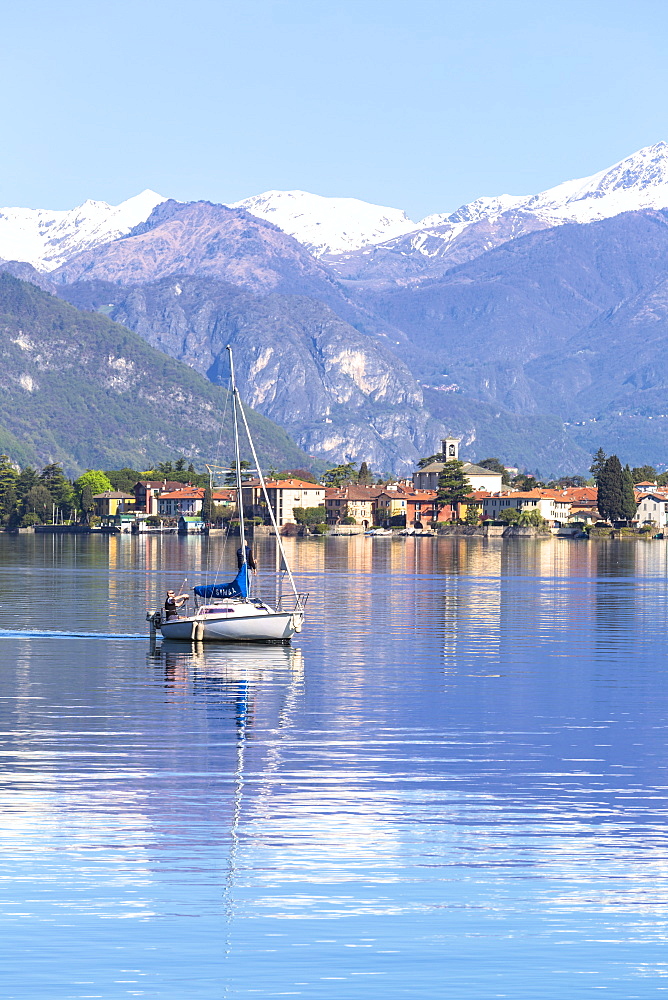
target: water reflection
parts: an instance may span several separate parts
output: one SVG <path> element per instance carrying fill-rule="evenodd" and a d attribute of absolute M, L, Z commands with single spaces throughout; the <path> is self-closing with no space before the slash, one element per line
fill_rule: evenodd
<path fill-rule="evenodd" d="M 668 690 L 665 683 L 667 544 L 477 539 L 287 539 L 299 583 L 312 593 L 306 629 L 294 647 L 132 642 L 120 638 L 138 629 L 147 602 L 169 581 L 204 572 L 226 549 L 217 541 L 166 539 L 21 539 L 0 543 L 0 626 L 14 631 L 0 634 L 1 781 L 0 926 L 9 956 L 7 996 L 194 998 L 292 995 L 347 1000 L 379 995 L 405 1000 L 510 995 L 518 1000 L 584 998 L 597 987 L 620 1000 L 660 990 L 665 932 L 665 841 Z M 63 631 L 111 632 L 117 639 L 20 634 L 26 622 L 56 617 Z M 273 541 L 257 542 L 268 584 L 278 584 Z"/>

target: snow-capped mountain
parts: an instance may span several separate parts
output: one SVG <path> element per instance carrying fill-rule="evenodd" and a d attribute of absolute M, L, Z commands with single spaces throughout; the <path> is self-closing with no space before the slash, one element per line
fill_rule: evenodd
<path fill-rule="evenodd" d="M 269 191 L 228 205 L 270 222 L 302 244 L 314 256 L 324 258 L 341 277 L 417 280 L 462 262 L 527 233 L 568 223 L 590 223 L 638 209 L 668 209 L 668 142 L 659 142 L 590 177 L 569 181 L 535 195 L 482 197 L 449 213 L 433 214 L 415 223 L 402 210 L 375 205 L 353 198 L 329 198 L 301 191 Z M 117 206 L 90 200 L 70 211 L 12 208 L 0 209 L 0 259 L 28 262 L 44 273 L 54 270 L 76 255 L 125 236 L 137 225 L 147 220 L 154 208 L 167 199 L 149 189 Z"/>
<path fill-rule="evenodd" d="M 449 223 L 455 225 L 495 219 L 506 211 L 524 211 L 532 213 L 548 224 L 557 225 L 570 222 L 585 223 L 610 218 L 627 211 L 668 208 L 668 143 L 661 142 L 642 149 L 609 168 L 586 178 L 568 181 L 538 194 L 529 196 L 503 196 L 492 198 L 481 198 L 448 215 L 432 215 L 422 220 L 418 228 L 428 228 Z"/>
<path fill-rule="evenodd" d="M 252 214 L 269 221 L 302 243 L 314 256 L 325 258 L 342 277 L 379 277 L 388 263 L 394 280 L 399 277 L 397 256 L 403 257 L 409 277 L 419 277 L 425 262 L 457 264 L 506 241 L 533 231 L 569 223 L 590 223 L 631 210 L 668 208 L 668 143 L 661 142 L 643 149 L 591 177 L 569 181 L 535 195 L 505 195 L 478 198 L 452 212 L 430 215 L 415 223 L 401 210 L 374 205 L 354 198 L 330 198 L 299 191 L 269 191 L 229 205 L 244 208 Z"/>
<path fill-rule="evenodd" d="M 396 237 L 415 230 L 419 224 L 410 220 L 402 210 L 375 205 L 357 199 L 325 197 L 301 191 L 269 191 L 229 205 L 233 208 L 241 207 L 256 216 L 273 223 L 300 242 L 316 257 L 326 254 L 340 254 Z"/>
<path fill-rule="evenodd" d="M 79 252 L 91 249 L 126 235 L 135 226 L 147 219 L 155 207 L 166 199 L 151 190 L 146 190 L 116 206 L 100 201 L 88 200 L 72 210 L 54 211 L 40 209 L 0 208 L 0 259 L 26 261 L 41 271 L 51 271 Z"/>
<path fill-rule="evenodd" d="M 453 213 L 427 216 L 413 232 L 336 256 L 330 254 L 326 259 L 339 277 L 395 283 L 413 282 L 442 275 L 450 268 L 475 258 L 501 244 L 536 231 L 571 223 L 585 224 L 614 217 L 624 212 L 651 209 L 668 209 L 668 143 L 660 142 L 628 157 L 613 166 L 590 177 L 566 182 L 536 195 L 483 197 L 461 207 Z"/>

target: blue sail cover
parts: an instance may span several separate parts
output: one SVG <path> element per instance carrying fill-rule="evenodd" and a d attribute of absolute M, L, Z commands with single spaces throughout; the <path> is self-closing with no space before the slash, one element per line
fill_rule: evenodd
<path fill-rule="evenodd" d="M 240 597 L 245 599 L 248 595 L 248 568 L 246 563 L 244 562 L 235 578 L 231 583 L 224 585 L 217 585 L 195 586 L 193 591 L 198 597 L 210 599 L 217 599 L 233 597 Z"/>

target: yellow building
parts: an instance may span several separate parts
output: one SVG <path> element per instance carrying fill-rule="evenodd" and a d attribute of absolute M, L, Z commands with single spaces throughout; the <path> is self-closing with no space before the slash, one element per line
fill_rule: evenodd
<path fill-rule="evenodd" d="M 403 491 L 386 490 L 379 493 L 374 502 L 375 518 L 376 522 L 380 524 L 386 523 L 396 516 L 403 516 L 406 520 L 407 510 L 407 494 Z"/>
<path fill-rule="evenodd" d="M 115 516 L 117 512 L 131 512 L 135 510 L 136 502 L 133 495 L 118 491 L 106 491 L 102 493 L 94 495 L 93 499 L 95 503 L 95 512 L 98 516 L 105 517 L 111 517 Z"/>

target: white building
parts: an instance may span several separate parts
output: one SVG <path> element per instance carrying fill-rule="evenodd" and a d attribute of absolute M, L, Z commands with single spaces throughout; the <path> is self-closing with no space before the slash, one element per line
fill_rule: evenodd
<path fill-rule="evenodd" d="M 279 527 L 287 523 L 295 523 L 294 508 L 302 508 L 324 506 L 325 502 L 325 487 L 321 484 L 317 484 L 295 479 L 290 480 L 270 481 L 266 483 L 268 497 L 276 518 Z"/>
<path fill-rule="evenodd" d="M 189 487 L 160 494 L 157 498 L 157 513 L 162 516 L 173 517 L 178 517 L 182 515 L 195 515 L 201 512 L 204 495 L 204 488 Z"/>
<path fill-rule="evenodd" d="M 656 523 L 661 530 L 668 526 L 668 498 L 665 494 L 657 493 L 650 493 L 641 497 L 637 509 L 636 518 L 639 526 L 652 522 Z"/>
<path fill-rule="evenodd" d="M 502 511 L 510 507 L 522 511 L 538 510 L 542 517 L 551 524 L 560 526 L 566 522 L 570 511 L 571 501 L 562 497 L 557 493 L 545 490 L 535 490 L 531 491 L 500 494 L 484 498 L 482 502 L 483 510 L 483 518 L 497 519 Z"/>

